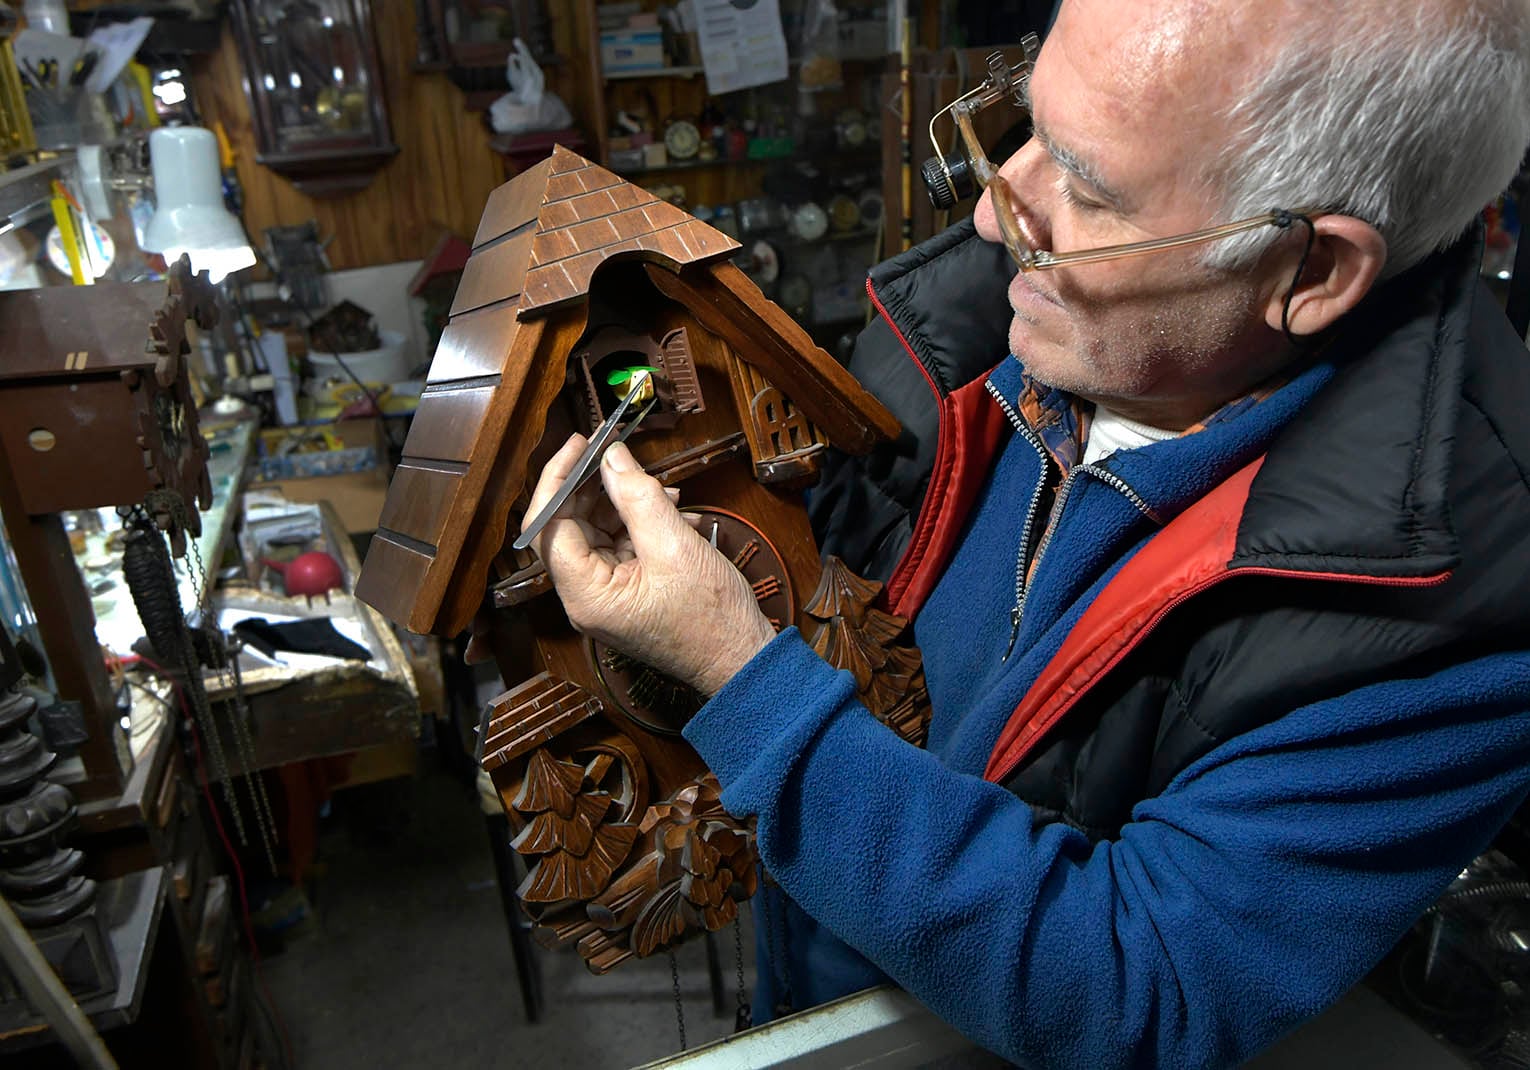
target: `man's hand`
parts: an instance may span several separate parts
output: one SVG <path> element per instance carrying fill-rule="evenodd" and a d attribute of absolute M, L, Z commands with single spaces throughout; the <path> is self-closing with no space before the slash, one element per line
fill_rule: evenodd
<path fill-rule="evenodd" d="M 677 509 L 669 491 L 641 469 L 625 445 L 618 443 L 607 451 L 599 471 L 605 494 L 591 482 L 573 496 L 533 542 L 576 629 L 711 695 L 718 690 L 775 636 L 774 630 L 759 608 L 748 583 L 729 560 L 704 540 Z M 524 516 L 534 517 L 566 478 L 584 447 L 586 439 L 575 434 L 546 465 Z"/>

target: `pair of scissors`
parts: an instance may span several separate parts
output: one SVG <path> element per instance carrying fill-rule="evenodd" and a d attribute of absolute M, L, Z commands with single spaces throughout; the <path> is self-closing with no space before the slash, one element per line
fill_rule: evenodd
<path fill-rule="evenodd" d="M 634 373 L 627 394 L 611 414 L 595 430 L 571 471 L 556 492 L 512 544 L 515 550 L 526 549 L 568 499 L 596 472 L 605 453 L 609 447 L 626 439 L 653 408 L 657 402 L 657 391 L 650 389 L 652 372 L 645 369 Z M 646 395 L 646 400 L 624 426 L 619 427 L 637 402 Z"/>

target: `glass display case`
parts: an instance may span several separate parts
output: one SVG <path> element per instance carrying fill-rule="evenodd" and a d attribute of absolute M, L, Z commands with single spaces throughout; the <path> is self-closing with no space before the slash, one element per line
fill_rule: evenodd
<path fill-rule="evenodd" d="M 335 195 L 362 189 L 398 150 L 391 136 L 369 3 L 365 0 L 233 0 L 233 23 L 244 69 L 260 163 L 289 178 L 300 190 L 313 196 Z"/>

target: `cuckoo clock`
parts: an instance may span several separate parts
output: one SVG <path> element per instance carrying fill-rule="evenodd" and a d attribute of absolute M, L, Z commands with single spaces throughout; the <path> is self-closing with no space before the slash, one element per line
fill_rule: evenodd
<path fill-rule="evenodd" d="M 489 704 L 480 732 L 481 757 L 518 832 L 513 843 L 530 870 L 518 893 L 546 945 L 573 945 L 596 973 L 731 922 L 756 885 L 753 831 L 721 808 L 716 780 L 678 733 L 703 697 L 656 670 L 573 630 L 535 553 L 511 549 L 536 475 L 571 432 L 591 432 L 620 402 L 610 381 L 632 366 L 655 369 L 658 404 L 627 442 L 637 460 L 699 516 L 699 529 L 748 579 L 764 612 L 778 628 L 795 623 L 826 661 L 852 671 L 869 708 L 912 742 L 921 744 L 929 710 L 917 651 L 903 642 L 904 622 L 875 607 L 879 587 L 820 557 L 800 499 L 829 446 L 859 454 L 899 433 L 897 421 L 731 262 L 737 242 L 571 151 L 558 147 L 551 157 L 494 192 L 485 211 L 358 585 L 357 595 L 411 630 L 455 636 L 475 621 L 476 638 L 490 644 L 508 689 Z"/>
<path fill-rule="evenodd" d="M 200 509 L 211 506 L 212 490 L 207 469 L 210 450 L 200 431 L 188 373 L 189 325 L 208 330 L 217 322 L 216 294 L 204 272 L 193 276 L 187 256 L 170 267 L 168 290 L 164 283 L 105 283 L 87 287 L 49 287 L 0 293 L 0 507 L 21 580 L 33 594 L 39 630 L 57 691 L 63 700 L 80 703 L 89 735 L 80 749 L 84 778 L 70 785 L 81 802 L 117 797 L 126 785 L 128 749 L 115 694 L 96 644 L 90 595 L 79 574 L 60 513 L 68 510 L 143 504 L 170 537 L 178 555 L 201 530 Z"/>

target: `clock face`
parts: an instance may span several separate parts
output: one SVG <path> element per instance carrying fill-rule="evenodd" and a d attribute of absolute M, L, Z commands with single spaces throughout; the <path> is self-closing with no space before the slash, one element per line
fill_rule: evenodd
<path fill-rule="evenodd" d="M 792 229 L 800 239 L 811 242 L 822 238 L 828 229 L 829 219 L 824 209 L 811 202 L 800 205 L 794 212 L 792 218 Z"/>
<path fill-rule="evenodd" d="M 811 284 L 805 276 L 793 274 L 782 279 L 778 292 L 780 302 L 793 317 L 800 319 L 806 316 L 811 306 L 813 289 Z"/>
<path fill-rule="evenodd" d="M 883 215 L 884 205 L 882 195 L 874 190 L 868 190 L 862 193 L 856 204 L 863 223 L 868 226 L 874 226 L 880 223 Z"/>
<path fill-rule="evenodd" d="M 696 156 L 700 148 L 701 142 L 699 131 L 693 123 L 685 120 L 677 120 L 671 122 L 666 128 L 664 136 L 665 147 L 672 158 L 683 160 Z"/>
<path fill-rule="evenodd" d="M 631 719 L 650 731 L 675 736 L 706 700 L 695 689 L 593 639 L 587 643 L 589 657 L 609 699 Z M 778 631 L 794 622 L 795 606 L 787 569 L 778 551 L 754 525 L 737 514 L 710 507 L 695 507 L 682 511 L 702 518 L 696 530 L 734 563 L 750 584 L 760 608 Z"/>
<path fill-rule="evenodd" d="M 868 135 L 867 124 L 864 117 L 859 111 L 852 109 L 846 109 L 838 115 L 838 125 L 840 136 L 845 145 L 853 148 L 862 146 L 867 141 Z"/>
<path fill-rule="evenodd" d="M 841 231 L 851 231 L 861 223 L 861 217 L 860 210 L 855 200 L 844 194 L 838 194 L 829 202 L 828 213 L 836 230 Z"/>

